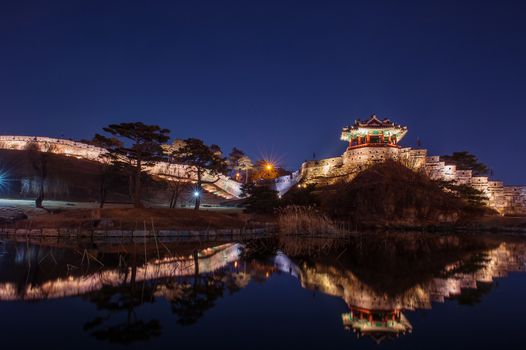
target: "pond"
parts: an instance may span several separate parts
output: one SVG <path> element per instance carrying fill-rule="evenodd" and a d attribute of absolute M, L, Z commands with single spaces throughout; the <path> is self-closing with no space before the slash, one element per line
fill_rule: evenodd
<path fill-rule="evenodd" d="M 0 341 L 2 346 L 71 348 L 75 349 L 168 348 L 185 347 L 222 349 L 288 347 L 292 348 L 425 349 L 496 349 L 523 349 L 526 342 L 525 322 L 526 308 L 526 241 L 521 239 L 471 235 L 467 236 L 405 234 L 361 235 L 342 240 L 322 238 L 263 238 L 240 242 L 193 242 L 187 241 L 123 242 L 64 242 L 57 240 L 32 241 L 0 239 Z"/>

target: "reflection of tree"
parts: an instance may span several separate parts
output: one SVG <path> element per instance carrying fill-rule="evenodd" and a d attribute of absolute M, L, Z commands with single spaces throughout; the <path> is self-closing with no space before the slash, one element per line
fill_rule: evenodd
<path fill-rule="evenodd" d="M 476 253 L 458 262 L 457 266 L 447 271 L 443 271 L 439 276 L 442 278 L 446 278 L 453 277 L 460 274 L 472 274 L 484 268 L 490 260 L 488 256 L 488 251 Z"/>
<path fill-rule="evenodd" d="M 482 302 L 482 297 L 488 294 L 492 291 L 493 287 L 493 283 L 489 283 L 477 282 L 476 288 L 471 288 L 463 289 L 460 295 L 456 296 L 452 298 L 457 300 L 459 304 L 464 305 L 473 306 Z"/>
<path fill-rule="evenodd" d="M 131 257 L 131 268 L 127 269 L 123 279 L 123 283 L 119 287 L 106 286 L 94 293 L 89 294 L 87 298 L 96 305 L 98 309 L 108 311 L 105 317 L 98 316 L 84 325 L 84 330 L 91 332 L 91 335 L 100 340 L 106 340 L 113 343 L 129 344 L 138 341 L 143 341 L 161 335 L 161 326 L 158 320 L 153 320 L 145 321 L 138 319 L 135 309 L 146 301 L 153 302 L 154 298 L 153 292 L 155 288 L 151 284 L 144 282 L 139 290 L 136 281 L 137 263 L 135 253 Z M 114 314 L 118 314 L 125 311 L 126 315 L 125 321 L 115 324 L 108 324 Z M 125 282 L 129 279 L 129 283 Z"/>
<path fill-rule="evenodd" d="M 411 234 L 407 233 L 403 235 L 388 235 L 366 236 L 353 239 L 345 252 L 338 260 L 340 265 L 350 268 L 357 277 L 378 292 L 393 296 L 404 292 L 416 285 L 430 280 L 445 273 L 444 267 L 457 261 L 469 261 L 459 268 L 455 273 L 467 273 L 476 271 L 484 265 L 484 255 L 479 255 L 482 250 L 492 249 L 496 246 L 493 242 L 469 236 Z"/>
<path fill-rule="evenodd" d="M 194 275 L 180 279 L 172 284 L 164 286 L 165 294 L 170 298 L 172 312 L 178 316 L 178 323 L 182 325 L 191 325 L 196 323 L 206 312 L 214 307 L 217 300 L 223 296 L 226 288 L 231 293 L 238 291 L 240 287 L 237 273 L 231 269 L 227 268 L 206 274 L 199 274 L 199 262 L 196 250 L 194 252 Z"/>
<path fill-rule="evenodd" d="M 172 310 L 179 317 L 178 322 L 183 325 L 190 325 L 195 323 L 204 315 L 206 311 L 214 307 L 216 300 L 222 297 L 225 289 L 225 283 L 222 272 L 203 275 L 196 275 L 183 281 L 178 285 L 179 291 L 178 296 L 171 300 Z"/>

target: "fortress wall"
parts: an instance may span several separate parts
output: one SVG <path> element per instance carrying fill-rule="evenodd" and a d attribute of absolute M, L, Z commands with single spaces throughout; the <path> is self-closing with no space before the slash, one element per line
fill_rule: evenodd
<path fill-rule="evenodd" d="M 470 170 L 456 170 L 456 173 L 454 181 L 458 184 L 470 184 L 471 182 L 472 175 L 472 171 Z"/>
<path fill-rule="evenodd" d="M 93 161 L 102 162 L 100 155 L 106 153 L 105 149 L 83 143 L 68 140 L 45 137 L 19 136 L 0 136 L 0 149 L 15 150 L 26 150 L 29 144 L 35 144 L 40 151 L 87 160 Z M 159 162 L 147 170 L 152 174 L 161 176 L 168 179 L 172 176 L 177 178 L 184 176 L 186 168 L 184 165 L 172 164 L 165 162 Z M 241 193 L 241 184 L 225 176 L 220 176 L 215 185 L 230 196 L 239 197 Z M 213 181 L 218 178 L 205 173 L 204 180 Z M 195 180 L 194 178 L 188 178 L 189 182 Z"/>
<path fill-rule="evenodd" d="M 508 208 L 508 213 L 513 214 L 526 215 L 526 186 L 505 186 L 503 192 L 504 199 L 506 204 L 506 208 Z"/>
<path fill-rule="evenodd" d="M 426 162 L 424 166 L 424 170 L 430 178 L 434 180 L 451 181 L 456 181 L 457 177 L 457 170 L 455 165 L 446 165 L 445 162 L 441 161 L 437 155 L 433 157 L 427 157 Z"/>
<path fill-rule="evenodd" d="M 427 149 L 422 149 L 402 148 L 400 151 L 399 159 L 407 166 L 412 169 L 417 170 L 422 169 L 426 166 L 427 153 Z"/>
<path fill-rule="evenodd" d="M 78 158 L 96 161 L 100 161 L 99 156 L 106 152 L 104 149 L 83 143 L 68 140 L 45 137 L 17 136 L 0 136 L 0 149 L 17 150 L 26 150 L 29 144 L 34 144 L 42 151 L 49 151 L 53 153 L 68 156 L 72 156 Z"/>
<path fill-rule="evenodd" d="M 500 181 L 490 181 L 487 176 L 473 176 L 472 170 L 458 170 L 455 165 L 447 165 L 437 156 L 428 156 L 426 149 L 397 148 L 389 147 L 362 147 L 347 150 L 342 157 L 331 158 L 318 161 L 303 162 L 300 172 L 300 180 L 322 184 L 329 184 L 331 177 L 347 176 L 349 179 L 366 166 L 375 162 L 380 162 L 390 159 L 400 160 L 409 167 L 415 169 L 423 169 L 430 178 L 434 180 L 452 182 L 458 184 L 468 185 L 482 192 L 488 198 L 487 205 L 503 214 L 526 214 L 526 187 L 517 186 L 507 187 Z"/>
<path fill-rule="evenodd" d="M 401 151 L 401 149 L 394 147 L 359 147 L 361 148 L 348 149 L 343 155 L 343 162 L 345 166 L 363 165 L 368 164 L 372 162 L 382 162 L 388 159 L 399 159 Z"/>
<path fill-rule="evenodd" d="M 504 214 L 507 212 L 506 203 L 504 195 L 504 184 L 500 181 L 488 181 L 488 187 L 486 192 L 489 199 L 487 204 L 492 208 L 498 211 L 499 213 Z"/>
<path fill-rule="evenodd" d="M 352 177 L 365 166 L 374 162 L 380 162 L 390 159 L 400 160 L 413 169 L 423 168 L 430 178 L 436 180 L 452 181 L 461 184 L 467 184 L 483 192 L 488 198 L 488 205 L 503 214 L 526 214 L 526 186 L 513 186 L 505 187 L 501 181 L 489 181 L 488 177 L 473 176 L 471 170 L 457 170 L 455 165 L 447 165 L 437 156 L 427 156 L 427 150 L 423 149 L 384 147 L 362 147 L 345 151 L 343 156 L 314 161 L 310 161 L 303 163 L 298 174 L 288 179 L 277 179 L 276 188 L 282 195 L 301 179 L 306 181 L 328 184 L 343 176 Z M 56 154 L 94 161 L 101 161 L 100 155 L 106 152 L 104 149 L 75 141 L 45 137 L 19 136 L 0 136 L 0 149 L 17 150 L 25 150 L 29 144 L 36 144 L 41 151 L 48 151 Z M 153 174 L 161 176 L 165 174 L 178 177 L 185 173 L 185 166 L 160 162 L 148 170 Z M 239 197 L 241 193 L 240 184 L 225 176 L 221 176 L 215 185 L 230 195 Z M 206 180 L 215 180 L 216 177 L 206 175 Z"/>
<path fill-rule="evenodd" d="M 317 161 L 308 161 L 303 163 L 300 169 L 300 177 L 308 181 L 308 180 L 325 177 L 331 177 L 340 175 L 338 169 L 342 169 L 343 161 L 342 157 L 335 157 L 333 158 L 329 158 Z"/>
<path fill-rule="evenodd" d="M 275 179 L 275 183 L 274 188 L 278 193 L 280 196 L 287 192 L 287 191 L 299 182 L 300 178 L 301 172 L 298 170 L 289 175 L 282 176 Z"/>

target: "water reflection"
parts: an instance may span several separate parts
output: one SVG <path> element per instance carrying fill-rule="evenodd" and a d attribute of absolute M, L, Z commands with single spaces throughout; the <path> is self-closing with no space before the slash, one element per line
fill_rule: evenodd
<path fill-rule="evenodd" d="M 413 332 L 413 325 L 404 313 L 409 310 L 430 309 L 434 303 L 456 298 L 461 304 L 474 305 L 480 302 L 483 295 L 491 292 L 493 280 L 514 271 L 524 271 L 526 264 L 526 245 L 523 241 L 490 237 L 403 235 L 354 237 L 336 242 L 299 240 L 295 238 L 257 240 L 245 243 L 164 243 L 89 246 L 84 248 L 36 244 L 25 242 L 1 241 L 0 247 L 0 301 L 36 301 L 77 296 L 96 306 L 97 312 L 88 316 L 83 329 L 97 339 L 114 343 L 129 343 L 151 339 L 162 335 L 163 325 L 154 313 L 137 312 L 162 300 L 168 305 L 179 326 L 194 325 L 225 296 L 234 294 L 254 283 L 264 283 L 274 274 L 287 275 L 298 281 L 302 288 L 341 298 L 347 306 L 347 311 L 334 317 L 341 317 L 342 326 L 360 336 L 370 336 L 378 342 Z"/>
<path fill-rule="evenodd" d="M 506 277 L 509 272 L 524 272 L 526 265 L 526 245 L 522 240 L 502 242 L 502 239 L 493 237 L 463 237 L 447 236 L 431 237 L 423 235 L 401 236 L 397 235 L 389 237 L 364 237 L 345 245 L 345 250 L 351 250 L 350 254 L 342 255 L 341 261 L 314 261 L 307 259 L 299 266 L 286 267 L 285 270 L 294 271 L 304 288 L 318 290 L 326 294 L 341 297 L 347 304 L 350 312 L 342 314 L 342 320 L 345 327 L 354 331 L 358 336 L 369 335 L 379 342 L 385 338 L 396 337 L 412 331 L 413 327 L 404 315 L 402 310 L 431 309 L 433 302 L 443 302 L 449 298 L 457 298 L 460 303 L 473 305 L 480 302 L 482 295 L 491 291 L 494 278 Z"/>

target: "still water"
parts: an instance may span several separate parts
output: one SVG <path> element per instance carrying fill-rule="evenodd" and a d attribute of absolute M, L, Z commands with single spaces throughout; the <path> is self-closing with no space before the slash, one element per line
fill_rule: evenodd
<path fill-rule="evenodd" d="M 243 242 L 99 242 L 72 243 L 56 241 L 31 242 L 0 239 L 0 343 L 2 347 L 33 348 L 49 347 L 78 349 L 167 348 L 185 347 L 227 349 L 279 348 L 432 349 L 524 349 L 526 345 L 526 241 L 516 238 L 407 234 L 378 236 L 367 235 L 341 240 L 283 238 L 261 239 Z"/>

